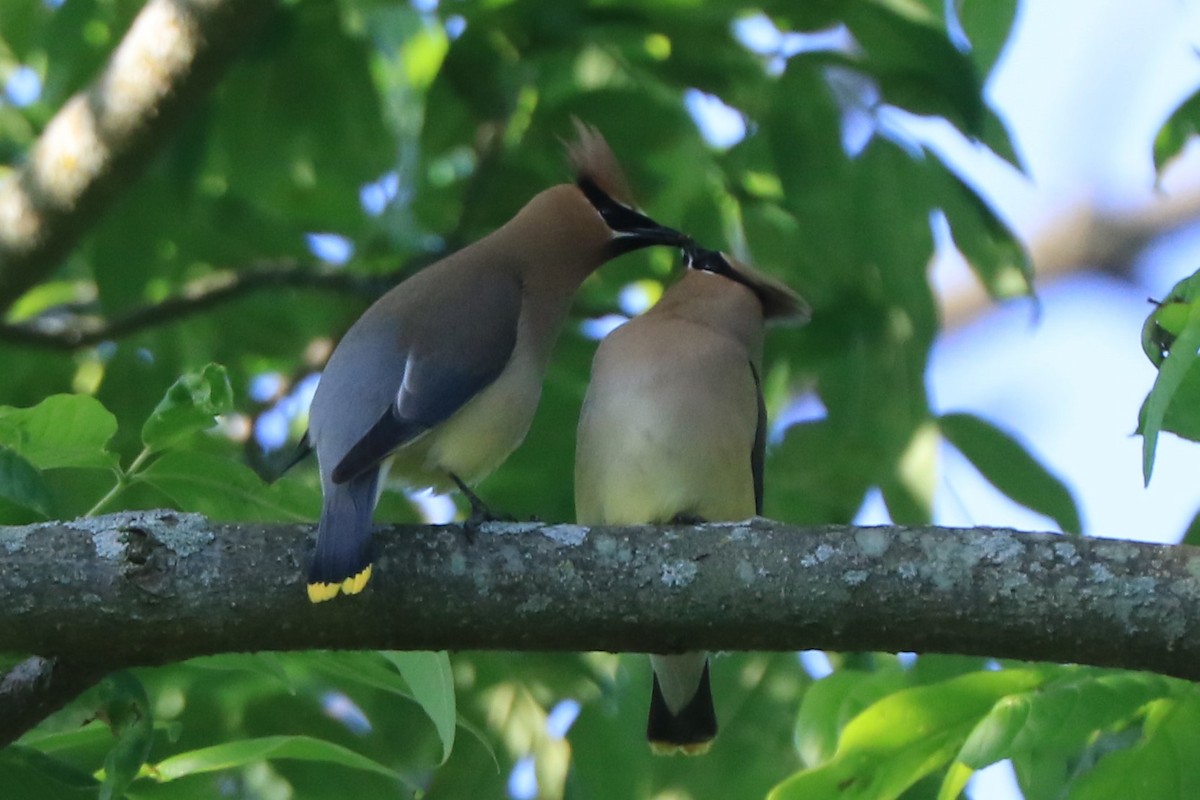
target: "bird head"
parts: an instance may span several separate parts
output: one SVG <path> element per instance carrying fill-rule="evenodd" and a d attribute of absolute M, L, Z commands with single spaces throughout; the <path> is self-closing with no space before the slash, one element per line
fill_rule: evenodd
<path fill-rule="evenodd" d="M 781 282 L 724 253 L 700 247 L 690 240 L 683 248 L 685 265 L 690 269 L 701 270 L 722 276 L 744 286 L 754 293 L 762 305 L 764 319 L 805 322 L 811 317 L 811 309 L 799 294 Z"/>
<path fill-rule="evenodd" d="M 683 248 L 692 241 L 682 233 L 660 224 L 635 209 L 629 186 L 612 150 L 598 130 L 575 119 L 577 139 L 566 147 L 576 174 L 575 184 L 614 235 L 607 250 L 610 257 L 653 245 L 665 245 Z"/>

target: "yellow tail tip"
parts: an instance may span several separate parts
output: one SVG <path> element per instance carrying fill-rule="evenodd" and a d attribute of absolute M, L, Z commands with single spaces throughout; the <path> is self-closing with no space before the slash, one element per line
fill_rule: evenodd
<path fill-rule="evenodd" d="M 657 741 L 650 741 L 649 745 L 653 754 L 657 756 L 671 756 L 675 755 L 698 756 L 707 754 L 711 748 L 713 740 L 682 744 L 673 742 Z"/>
<path fill-rule="evenodd" d="M 363 591 L 370 579 L 372 571 L 372 566 L 368 565 L 357 574 L 338 583 L 320 582 L 307 584 L 307 592 L 310 602 L 315 604 L 333 599 L 340 594 L 353 595 Z"/>

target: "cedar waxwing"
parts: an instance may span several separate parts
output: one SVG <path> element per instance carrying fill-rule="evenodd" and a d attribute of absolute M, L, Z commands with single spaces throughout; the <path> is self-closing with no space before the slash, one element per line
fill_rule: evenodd
<path fill-rule="evenodd" d="M 621 525 L 683 521 L 735 521 L 761 514 L 766 423 L 760 375 L 764 319 L 807 317 L 807 307 L 791 289 L 724 254 L 689 247 L 687 271 L 648 312 L 614 330 L 597 349 L 578 428 L 575 473 L 576 512 L 579 523 Z M 706 652 L 650 656 L 654 674 L 646 735 L 655 753 L 704 753 L 717 733 Z"/>
<path fill-rule="evenodd" d="M 466 486 L 491 473 L 523 440 L 534 416 L 550 354 L 578 287 L 593 271 L 612 257 L 654 244 L 683 245 L 684 237 L 634 210 L 626 181 L 613 154 L 599 132 L 576 121 L 578 140 L 567 149 L 576 173 L 575 183 L 556 185 L 536 195 L 507 223 L 484 238 L 411 276 L 377 300 L 347 332 L 329 359 L 311 405 L 307 442 L 317 451 L 324 501 L 308 586 L 309 600 L 317 602 L 362 591 L 371 575 L 370 531 L 373 513 L 387 466 L 410 488 L 462 489 L 476 503 Z"/>

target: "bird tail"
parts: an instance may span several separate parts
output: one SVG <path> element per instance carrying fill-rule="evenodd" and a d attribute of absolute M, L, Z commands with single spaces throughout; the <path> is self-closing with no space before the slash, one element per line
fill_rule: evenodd
<path fill-rule="evenodd" d="M 647 726 L 647 738 L 655 755 L 667 755 L 681 752 L 687 755 L 700 755 L 706 753 L 717 734 L 718 726 L 712 695 L 707 653 L 689 653 L 677 656 L 652 656 L 654 679 Z"/>
<path fill-rule="evenodd" d="M 370 579 L 373 555 L 371 544 L 372 517 L 376 500 L 380 469 L 372 469 L 342 484 L 331 484 L 326 486 L 315 551 L 309 574 L 307 590 L 310 601 L 316 603 L 332 599 L 342 592 L 348 595 L 360 593 Z"/>

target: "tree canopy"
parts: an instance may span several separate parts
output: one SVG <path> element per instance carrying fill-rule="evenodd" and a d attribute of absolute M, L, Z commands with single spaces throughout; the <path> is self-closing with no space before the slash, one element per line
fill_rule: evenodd
<path fill-rule="evenodd" d="M 1010 35 L 1018 4 L 880 0 L 802 3 L 473 1 L 408 4 L 378 0 L 5 0 L 0 14 L 0 342 L 0 515 L 1 629 L 18 638 L 0 643 L 0 706 L 11 715 L 0 756 L 0 796 L 50 798 L 598 797 L 957 798 L 976 769 L 1010 758 L 1027 798 L 1195 797 L 1200 698 L 1170 644 L 1193 642 L 1191 555 L 1090 549 L 1071 490 L 1002 429 L 975 415 L 932 411 L 924 376 L 941 323 L 928 274 L 940 225 L 995 301 L 1033 295 L 1033 270 L 1024 247 L 975 189 L 905 125 L 911 117 L 936 118 L 1019 170 L 1021 159 L 982 90 Z M 948 442 L 1004 494 L 1053 520 L 1063 534 L 990 584 L 993 598 L 1030 591 L 1047 619 L 1078 602 L 1116 631 L 1112 655 L 1077 645 L 1067 628 L 1051 652 L 992 637 L 988 625 L 957 607 L 855 638 L 861 649 L 829 653 L 829 675 L 807 672 L 784 631 L 766 650 L 718 656 L 712 674 L 723 733 L 705 758 L 654 759 L 641 736 L 650 677 L 644 657 L 542 651 L 589 638 L 586 628 L 547 646 L 533 628 L 508 651 L 363 650 L 294 652 L 351 641 L 311 631 L 322 619 L 306 607 L 296 526 L 316 519 L 321 489 L 311 463 L 270 482 L 291 459 L 321 367 L 338 338 L 374 298 L 412 272 L 499 226 L 539 190 L 570 178 L 561 144 L 575 117 L 598 126 L 623 164 L 642 209 L 787 281 L 813 306 L 810 324 L 769 330 L 762 382 L 773 425 L 766 466 L 766 516 L 791 526 L 849 526 L 869 490 L 878 489 L 896 526 L 929 526 L 939 441 Z M 515 518 L 571 524 L 574 431 L 599 330 L 652 304 L 680 267 L 668 251 L 627 254 L 586 282 L 553 358 L 534 425 L 523 445 L 478 491 Z M 1159 430 L 1198 439 L 1200 303 L 1182 283 L 1147 325 L 1146 352 L 1163 368 L 1142 416 L 1149 471 Z M 183 617 L 156 641 L 132 610 L 166 602 L 187 558 L 227 536 L 246 597 L 201 574 L 193 624 L 207 633 L 242 613 L 296 635 L 281 653 L 190 651 Z M 19 622 L 73 595 L 125 660 L 69 648 Z M 938 584 L 956 565 L 933 545 L 879 577 L 815 543 L 804 567 L 862 583 L 910 567 L 934 588 L 972 593 L 977 584 Z M 1200 104 L 1191 99 L 1164 126 L 1153 155 L 1164 165 L 1200 125 Z M 378 598 L 333 613 L 405 618 L 405 588 L 394 584 Z M 386 491 L 376 520 L 419 524 L 426 501 Z M 893 655 L 887 644 L 939 642 L 939 624 L 955 628 L 960 655 Z M 984 532 L 972 569 L 1019 558 L 1006 534 Z M 662 623 L 600 598 L 588 606 L 654 636 Z M 735 128 L 732 137 L 705 139 L 691 111 L 703 106 Z M 988 658 L 1015 655 L 1157 669 L 1166 674 Z M 891 546 L 840 528 L 861 554 Z M 30 552 L 49 554 L 41 580 L 26 580 Z M 748 591 L 735 602 L 772 607 L 772 596 Z M 251 628 L 229 651 L 261 650 Z M 1120 653 L 1152 640 L 1141 661 Z M 296 598 L 275 591 L 291 572 Z M 70 629 L 83 613 L 44 623 Z M 569 559 L 528 567 L 553 573 Z M 132 602 L 105 607 L 110 590 Z"/>

